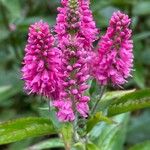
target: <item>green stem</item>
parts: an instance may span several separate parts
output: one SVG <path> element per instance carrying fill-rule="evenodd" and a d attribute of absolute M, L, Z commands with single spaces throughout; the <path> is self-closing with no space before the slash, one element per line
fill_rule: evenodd
<path fill-rule="evenodd" d="M 73 110 L 75 114 L 75 120 L 73 122 L 73 135 L 75 144 L 77 142 L 78 142 L 79 139 L 77 131 L 78 115 L 77 112 L 75 108 L 75 104 L 76 105 L 73 97 Z"/>
<path fill-rule="evenodd" d="M 91 116 L 93 113 L 94 115 L 97 108 L 97 104 L 98 105 L 105 91 L 106 86 L 101 86 L 100 90 L 100 94 L 98 98 L 91 111 Z"/>

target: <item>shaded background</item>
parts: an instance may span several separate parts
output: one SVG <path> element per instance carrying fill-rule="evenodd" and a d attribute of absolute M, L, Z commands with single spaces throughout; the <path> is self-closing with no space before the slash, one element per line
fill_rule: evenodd
<path fill-rule="evenodd" d="M 49 116 L 48 111 L 42 111 L 38 108 L 47 104 L 41 100 L 42 98 L 34 96 L 28 96 L 24 93 L 23 88 L 23 84 L 20 78 L 20 71 L 21 63 L 24 53 L 24 48 L 26 43 L 27 37 L 28 28 L 30 24 L 36 21 L 43 20 L 48 22 L 52 27 L 55 23 L 55 19 L 57 13 L 56 8 L 60 5 L 59 0 L 0 0 L 0 122 L 20 117 L 29 116 Z M 93 12 L 97 25 L 101 30 L 102 35 L 107 28 L 109 19 L 114 11 L 120 10 L 128 14 L 132 19 L 132 23 L 134 46 L 134 57 L 135 55 L 133 78 L 129 80 L 128 84 L 123 87 L 126 89 L 130 89 L 134 88 L 139 89 L 150 87 L 150 51 L 149 47 L 150 43 L 150 0 L 91 0 L 91 8 Z M 130 119 L 128 127 L 127 136 L 124 148 L 126 149 L 137 142 L 141 142 L 145 140 L 150 140 L 150 117 L 149 119 L 150 111 L 146 109 L 145 110 L 137 111 L 133 113 Z M 0 149 L 21 150 L 35 143 L 44 139 L 49 138 L 47 135 L 46 137 L 30 139 L 8 145 L 0 146 Z"/>

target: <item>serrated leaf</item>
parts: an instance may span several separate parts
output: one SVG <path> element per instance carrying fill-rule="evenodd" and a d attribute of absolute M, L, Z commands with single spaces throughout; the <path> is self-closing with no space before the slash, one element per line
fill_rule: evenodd
<path fill-rule="evenodd" d="M 0 144 L 4 144 L 13 142 L 17 141 L 31 137 L 35 137 L 45 135 L 57 133 L 56 132 L 50 120 L 44 118 L 30 117 L 28 118 L 23 118 L 6 122 L 0 124 Z"/>
<path fill-rule="evenodd" d="M 129 93 L 131 93 L 135 91 L 134 89 L 132 90 L 123 90 L 110 92 L 106 92 L 103 96 L 99 104 L 99 111 L 103 111 L 105 109 L 112 103 L 113 103 L 114 99 L 119 98 L 120 96 L 120 98 L 125 95 Z"/>
<path fill-rule="evenodd" d="M 64 147 L 64 144 L 62 140 L 58 138 L 54 138 L 52 139 L 46 140 L 41 142 L 29 147 L 30 148 L 24 149 L 26 150 L 30 150 L 28 149 L 33 150 L 40 150 L 53 148 L 57 148 Z"/>
<path fill-rule="evenodd" d="M 98 112 L 88 120 L 87 125 L 87 132 L 90 132 L 95 125 L 100 122 L 103 121 L 109 124 L 115 123 L 113 122 L 114 121 L 109 118 L 103 115 L 102 112 Z"/>
<path fill-rule="evenodd" d="M 124 96 L 115 100 L 109 107 L 108 110 L 108 116 L 112 116 L 123 113 L 130 111 L 131 111 L 144 108 L 149 107 L 150 107 L 150 89 L 146 89 L 146 90 L 135 91 L 135 92 L 127 94 Z"/>

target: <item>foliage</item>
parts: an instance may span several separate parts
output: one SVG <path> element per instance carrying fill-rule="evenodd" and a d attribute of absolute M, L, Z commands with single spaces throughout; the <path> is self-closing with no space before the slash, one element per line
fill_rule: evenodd
<path fill-rule="evenodd" d="M 39 0 L 34 1 L 32 0 L 0 0 L 0 69 L 0 122 L 5 122 L 0 124 L 0 144 L 4 144 L 21 140 L 23 141 L 1 146 L 0 149 L 17 150 L 24 149 L 46 149 L 60 147 L 64 147 L 62 141 L 54 136 L 47 136 L 39 137 L 35 139 L 30 137 L 35 137 L 43 135 L 57 134 L 61 138 L 61 134 L 69 130 L 72 131 L 71 127 L 63 128 L 56 120 L 55 111 L 53 110 L 48 111 L 46 102 L 40 97 L 34 95 L 30 97 L 25 95 L 20 78 L 20 71 L 21 63 L 24 51 L 25 42 L 27 38 L 27 31 L 29 24 L 41 19 L 48 21 L 51 26 L 55 24 L 56 8 L 59 4 L 59 0 L 47 0 L 43 1 Z M 109 19 L 113 12 L 119 9 L 129 14 L 133 21 L 132 24 L 134 44 L 134 51 L 135 59 L 134 64 L 133 79 L 124 87 L 126 90 L 111 92 L 107 92 L 102 98 L 99 104 L 99 107 L 94 117 L 89 117 L 88 126 L 86 132 L 89 138 L 87 142 L 87 150 L 95 150 L 99 149 L 104 150 L 121 150 L 126 148 L 132 150 L 148 150 L 150 137 L 149 120 L 150 110 L 141 108 L 150 107 L 150 89 L 148 89 L 150 82 L 149 78 L 150 76 L 150 52 L 149 48 L 150 38 L 150 33 L 149 29 L 150 23 L 149 18 L 150 12 L 149 8 L 150 4 L 149 0 L 107 0 L 91 0 L 91 7 L 93 11 L 97 26 L 101 28 L 101 35 L 106 28 Z M 98 93 L 97 87 L 93 80 L 89 93 L 92 97 L 94 102 L 96 98 L 97 100 L 96 93 Z M 74 145 L 74 149 L 84 149 L 85 147 L 82 141 Z M 70 137 L 65 134 L 65 141 L 70 141 Z M 127 113 L 119 115 L 118 114 L 133 110 L 132 114 Z M 138 111 L 134 111 L 139 108 L 143 110 Z M 6 121 L 10 119 L 14 119 L 13 121 Z M 127 90 L 128 89 L 139 89 L 137 90 Z M 15 118 L 25 117 L 21 119 L 17 119 Z M 23 140 L 21 139 L 30 138 L 27 140 Z M 53 123 L 56 128 L 53 127 L 52 123 Z M 35 117 L 28 117 L 30 116 L 37 116 Z"/>

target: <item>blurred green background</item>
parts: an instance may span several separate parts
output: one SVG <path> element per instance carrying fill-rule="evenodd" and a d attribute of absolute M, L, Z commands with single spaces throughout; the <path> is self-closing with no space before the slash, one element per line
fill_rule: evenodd
<path fill-rule="evenodd" d="M 26 42 L 27 38 L 27 34 L 29 25 L 41 19 L 48 22 L 53 27 L 55 20 L 57 12 L 57 8 L 60 4 L 60 0 L 0 0 L 0 122 L 24 116 L 41 116 L 50 117 L 47 111 L 43 111 L 37 108 L 48 105 L 43 101 L 41 97 L 33 96 L 27 96 L 23 90 L 23 82 L 19 79 L 21 78 L 20 73 L 21 64 L 23 57 L 24 53 L 24 49 Z M 150 19 L 150 0 L 91 0 L 91 8 L 98 27 L 100 28 L 102 35 L 107 28 L 109 19 L 114 11 L 120 10 L 128 14 L 132 19 L 132 23 L 134 46 L 134 65 L 133 78 L 128 81 L 130 82 L 123 87 L 126 89 L 141 89 L 145 88 L 150 87 Z M 132 145 L 146 140 L 150 140 L 150 121 L 149 114 L 150 116 L 150 111 L 146 109 L 132 113 L 130 120 L 128 124 L 128 129 L 124 149 L 128 149 Z M 38 138 L 25 140 L 15 143 L 7 145 L 0 146 L 0 149 L 17 150 L 21 150 L 40 141 L 50 137 Z"/>

